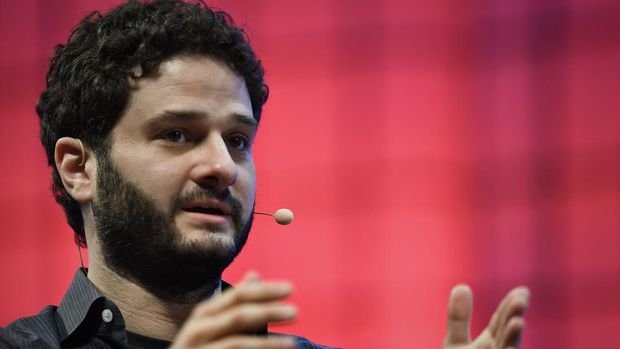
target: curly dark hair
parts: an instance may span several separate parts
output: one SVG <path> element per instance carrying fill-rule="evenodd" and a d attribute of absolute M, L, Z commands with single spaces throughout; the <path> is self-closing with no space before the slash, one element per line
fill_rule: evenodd
<path fill-rule="evenodd" d="M 109 135 L 126 107 L 131 91 L 130 80 L 155 74 L 163 61 L 179 54 L 194 54 L 207 55 L 227 63 L 231 69 L 244 78 L 250 97 L 255 119 L 260 122 L 262 108 L 268 97 L 268 88 L 264 81 L 264 69 L 249 44 L 247 36 L 242 28 L 238 27 L 226 12 L 212 10 L 202 2 L 187 3 L 179 0 L 138 1 L 131 0 L 104 15 L 96 11 L 85 17 L 72 32 L 66 44 L 56 46 L 47 75 L 47 86 L 40 97 L 36 107 L 41 126 L 40 138 L 47 155 L 48 164 L 52 169 L 52 188 L 56 201 L 63 207 L 69 224 L 75 232 L 76 244 L 86 247 L 83 219 L 79 205 L 68 193 L 63 185 L 54 159 L 55 145 L 58 139 L 65 136 L 78 138 L 90 146 L 97 155 L 107 154 Z M 136 76 L 136 71 L 141 71 L 140 76 Z"/>

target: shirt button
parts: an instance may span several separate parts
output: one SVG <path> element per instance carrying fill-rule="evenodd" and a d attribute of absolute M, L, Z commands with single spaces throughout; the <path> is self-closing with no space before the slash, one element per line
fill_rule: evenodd
<path fill-rule="evenodd" d="M 113 314 L 111 310 L 109 309 L 104 309 L 102 312 L 102 318 L 104 322 L 108 323 L 112 321 L 113 319 Z"/>

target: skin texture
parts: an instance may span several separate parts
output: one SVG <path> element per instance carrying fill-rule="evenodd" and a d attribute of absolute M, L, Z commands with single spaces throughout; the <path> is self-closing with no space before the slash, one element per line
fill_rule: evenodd
<path fill-rule="evenodd" d="M 171 213 L 176 197 L 200 187 L 213 188 L 217 193 L 227 190 L 243 205 L 243 220 L 248 220 L 252 209 L 255 193 L 255 169 L 249 144 L 247 149 L 235 148 L 236 143 L 241 136 L 251 143 L 255 134 L 255 128 L 239 122 L 233 116 L 238 115 L 253 121 L 250 99 L 244 81 L 221 62 L 205 58 L 181 57 L 162 63 L 159 76 L 140 79 L 130 99 L 128 108 L 112 132 L 112 147 L 110 157 L 120 174 L 148 194 L 161 212 Z M 206 224 L 180 209 L 174 217 L 175 224 L 185 240 L 204 243 L 216 242 L 226 246 L 234 245 L 234 222 L 228 217 L 225 223 L 207 227 L 211 231 L 217 230 L 219 234 L 204 234 Z M 176 113 L 178 117 L 159 116 L 167 112 Z M 194 113 L 191 117 L 180 113 Z"/>

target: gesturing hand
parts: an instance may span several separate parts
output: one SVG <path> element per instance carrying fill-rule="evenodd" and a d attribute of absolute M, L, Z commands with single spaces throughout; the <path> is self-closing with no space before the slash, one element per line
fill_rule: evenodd
<path fill-rule="evenodd" d="M 277 322 L 290 321 L 296 317 L 296 309 L 292 306 L 279 302 L 291 293 L 291 284 L 280 282 L 261 282 L 257 275 L 253 273 L 248 273 L 241 284 L 233 289 L 228 290 L 221 295 L 197 305 L 175 338 L 171 349 L 201 348 L 206 349 L 245 348 L 284 349 L 295 348 L 295 343 L 291 338 L 247 335 L 247 333 L 270 322 Z"/>
<path fill-rule="evenodd" d="M 470 323 L 473 306 L 473 297 L 471 289 L 465 285 L 458 285 L 452 289 L 448 307 L 448 323 L 447 334 L 444 341 L 444 349 L 514 349 L 518 348 L 520 336 L 525 326 L 524 313 L 528 305 L 529 291 L 526 287 L 516 287 L 506 295 L 494 313 L 488 325 L 476 339 L 472 341 L 470 335 Z"/>

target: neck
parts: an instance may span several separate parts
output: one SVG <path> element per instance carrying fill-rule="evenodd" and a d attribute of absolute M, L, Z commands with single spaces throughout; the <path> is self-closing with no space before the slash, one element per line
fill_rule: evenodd
<path fill-rule="evenodd" d="M 159 298 L 154 295 L 143 287 L 135 280 L 118 274 L 106 265 L 99 254 L 93 253 L 89 259 L 88 278 L 104 296 L 114 302 L 119 308 L 123 316 L 127 330 L 144 336 L 163 340 L 172 341 L 178 331 L 200 299 L 194 296 L 184 297 L 189 300 L 179 303 Z M 207 294 L 212 294 L 218 291 L 220 283 L 219 278 L 209 285 L 210 290 Z M 205 290 L 200 290 L 200 294 L 205 294 Z"/>

